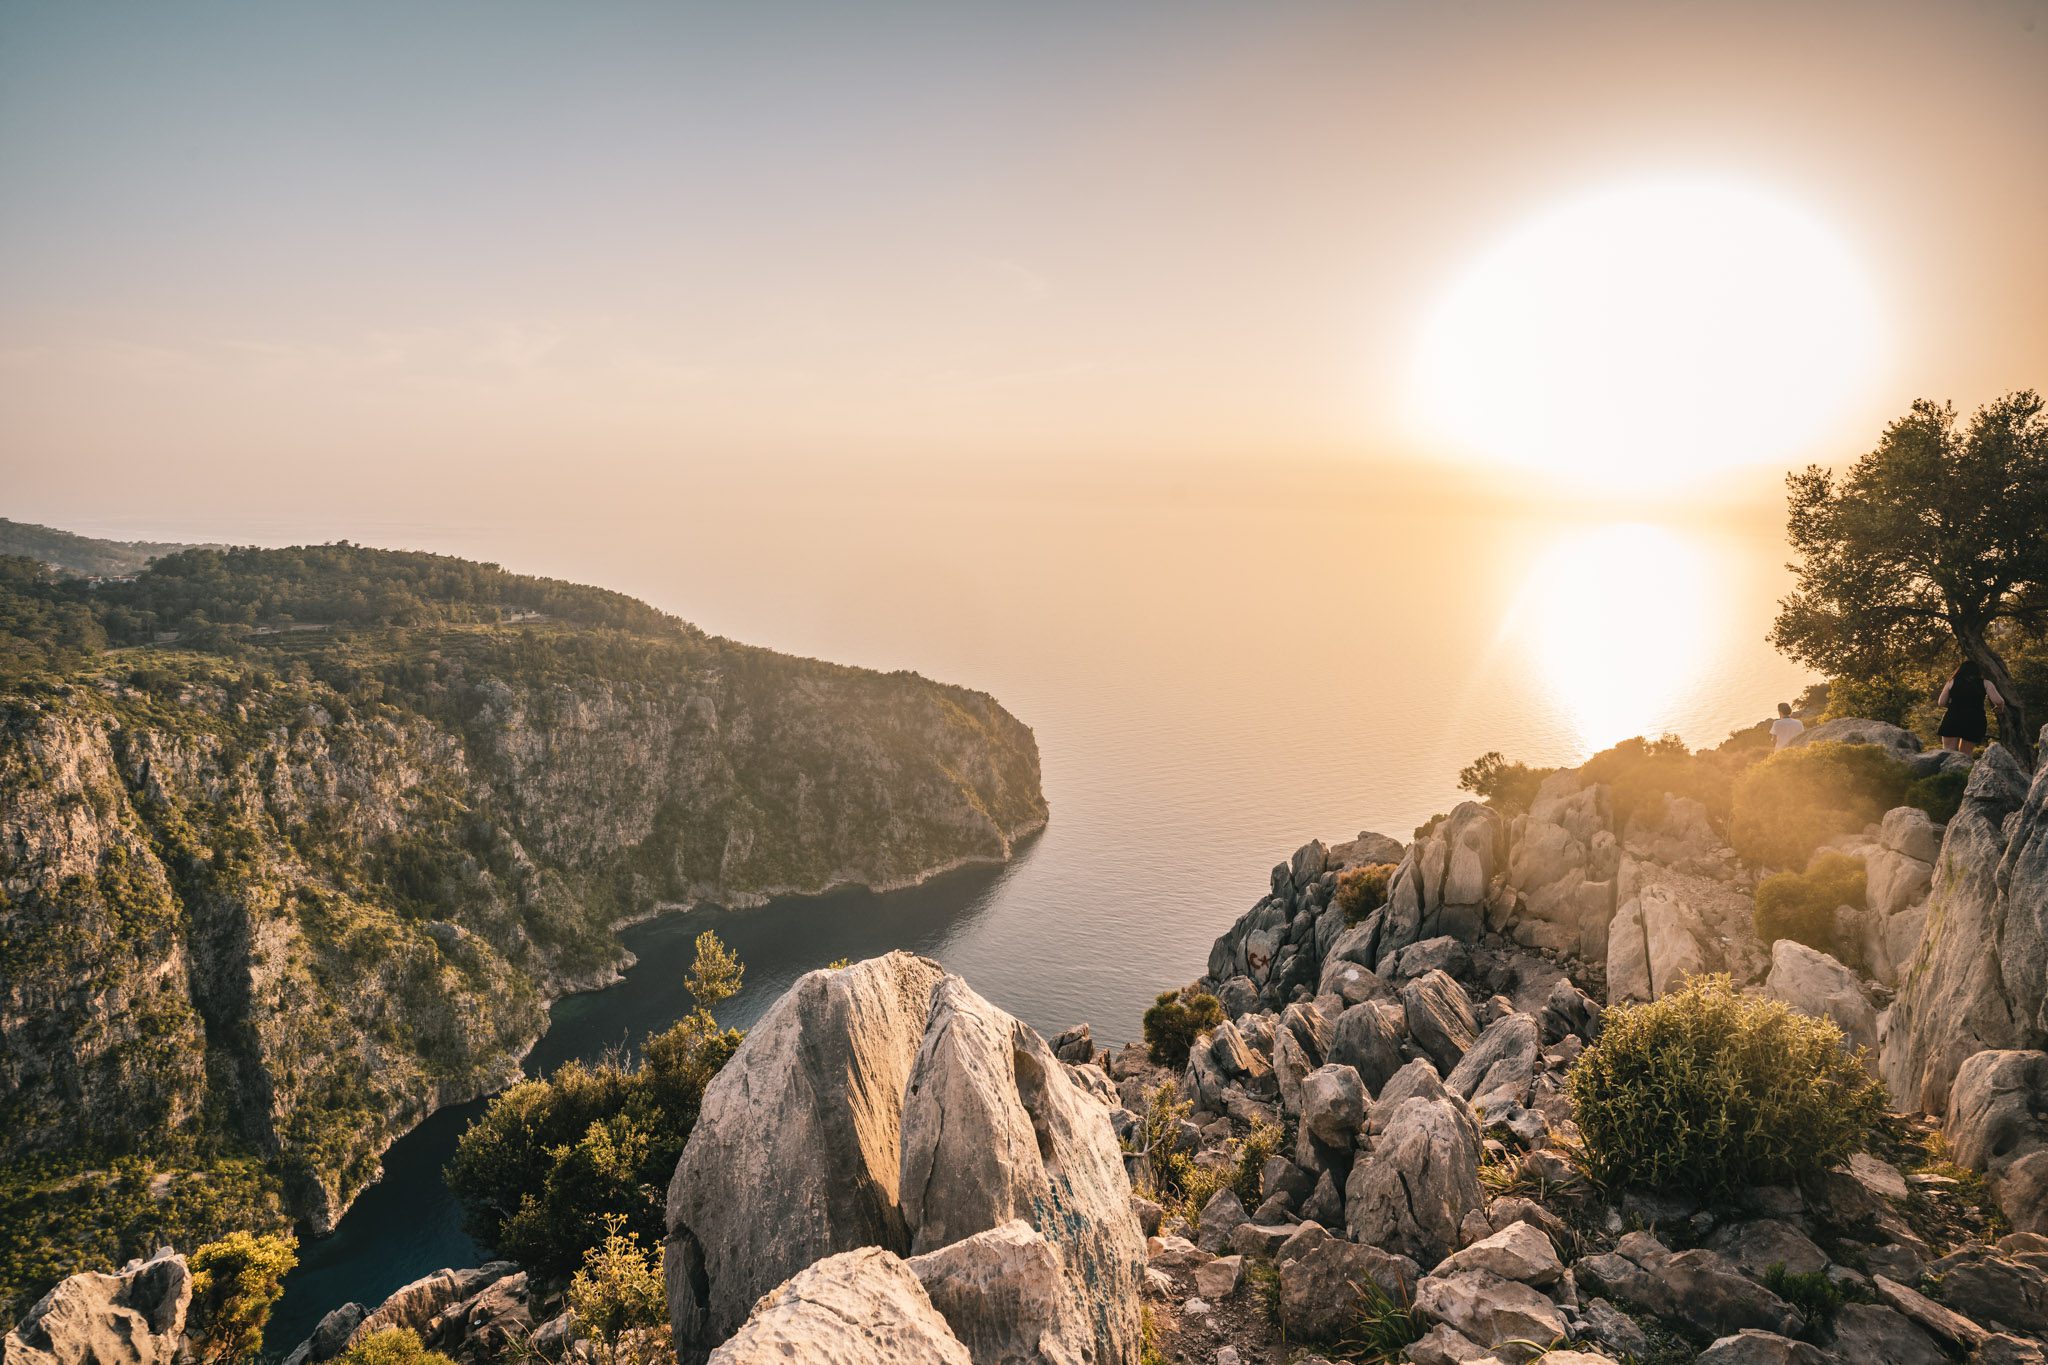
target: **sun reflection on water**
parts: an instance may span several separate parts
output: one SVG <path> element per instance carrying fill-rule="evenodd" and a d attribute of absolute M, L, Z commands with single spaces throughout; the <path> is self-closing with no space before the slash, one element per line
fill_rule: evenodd
<path fill-rule="evenodd" d="M 1713 590 L 1707 556 L 1698 540 L 1663 526 L 1634 522 L 1572 529 L 1541 549 L 1530 562 L 1502 626 L 1502 635 L 1531 663 L 1550 699 L 1590 752 L 1636 734 L 1655 735 L 1668 728 L 1697 687 L 1721 628 L 1724 605 Z"/>

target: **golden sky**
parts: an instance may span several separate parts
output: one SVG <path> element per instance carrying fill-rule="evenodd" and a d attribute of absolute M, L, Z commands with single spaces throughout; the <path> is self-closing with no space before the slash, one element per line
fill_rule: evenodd
<path fill-rule="evenodd" d="M 1446 451 L 1415 414 L 1418 356 L 1435 309 L 1500 242 L 1562 205 L 1671 180 L 1732 185 L 1814 225 L 1867 290 L 1868 314 L 1808 298 L 1800 318 L 1740 299 L 1757 335 L 1822 337 L 1768 371 L 1821 374 L 1833 354 L 1861 356 L 1798 436 L 1722 483 L 1768 500 L 1786 462 L 1853 456 L 1916 395 L 1975 402 L 2048 379 L 2048 3 L 1564 3 L 578 5 L 0 5 L 0 514 L 63 523 L 257 525 L 314 502 L 345 516 L 645 512 L 686 501 L 699 483 L 936 479 L 1077 492 L 1312 466 L 1339 481 L 1410 478 Z M 1694 384 L 1661 399 L 1674 433 L 1755 404 L 1738 328 L 1673 356 Z M 1683 280 L 1689 238 L 1661 236 L 1654 217 L 1617 228 Z M 1540 295 L 1522 325 L 1537 395 L 1551 391 Z M 1693 460 L 1697 449 L 1633 418 L 1647 462 Z M 1812 273 L 1764 236 L 1760 280 Z M 1658 358 L 1675 344 L 1650 328 L 1629 351 Z"/>

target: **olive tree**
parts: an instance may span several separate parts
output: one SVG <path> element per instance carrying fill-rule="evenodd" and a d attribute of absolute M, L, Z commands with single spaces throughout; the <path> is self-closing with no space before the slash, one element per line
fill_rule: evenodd
<path fill-rule="evenodd" d="M 2048 612 L 2048 421 L 2039 395 L 2021 390 L 1987 404 L 1962 425 L 1952 405 L 1922 400 L 1886 428 L 1877 446 L 1842 475 L 1815 465 L 1789 476 L 1788 536 L 1795 555 L 1796 589 L 1781 602 L 1771 639 L 1786 654 L 1832 674 L 1869 678 L 1895 669 L 1903 662 L 1932 659 L 1951 639 L 2006 700 L 2000 738 L 2030 766 L 2036 757 L 2023 698 L 1995 644 L 2001 630 L 2038 631 Z"/>

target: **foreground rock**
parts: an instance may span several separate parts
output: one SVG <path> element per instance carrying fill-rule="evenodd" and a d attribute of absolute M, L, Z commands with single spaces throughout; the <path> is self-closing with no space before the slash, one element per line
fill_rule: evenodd
<path fill-rule="evenodd" d="M 1901 987 L 1883 1029 L 1882 1075 L 1896 1103 L 1925 1112 L 1944 1113 L 1956 1071 L 1974 1054 L 1992 1049 L 2048 1049 L 2048 763 L 2030 778 L 2005 746 L 1992 744 L 1972 769 L 1961 807 L 1947 826 L 1934 874 L 1927 919 L 1916 955 L 1900 973 Z"/>
<path fill-rule="evenodd" d="M 117 1274 L 85 1272 L 64 1279 L 33 1306 L 0 1345 L 0 1361 L 7 1365 L 171 1365 L 178 1357 L 192 1292 L 192 1277 L 184 1257 L 166 1250 L 147 1260 L 132 1262 Z"/>
<path fill-rule="evenodd" d="M 894 953 L 837 970 L 804 975 L 762 1018 L 710 1087 L 669 1189 L 665 1262 L 670 1312 L 679 1350 L 707 1350 L 736 1331 L 760 1297 L 823 1256 L 873 1245 L 907 1255 L 911 1238 L 899 1200 L 903 1096 L 923 1038 L 933 989 L 945 975 L 936 964 L 908 954 Z"/>
<path fill-rule="evenodd" d="M 671 1317 L 679 1358 L 696 1361 L 762 1309 L 761 1296 L 821 1258 L 867 1246 L 907 1256 L 979 1360 L 1034 1359 L 1018 1343 L 1035 1342 L 1046 1357 L 1122 1363 L 1137 1357 L 1144 1244 L 1104 1094 L 1113 1093 L 1098 1069 L 1084 1086 L 1038 1035 L 923 958 L 894 953 L 846 968 L 809 973 L 777 1002 L 706 1091 L 702 1113 L 671 1181 L 666 1262 Z"/>
<path fill-rule="evenodd" d="M 935 1308 L 915 1274 L 897 1256 L 876 1246 L 831 1256 L 812 1265 L 764 1296 L 739 1332 L 709 1355 L 714 1365 L 901 1365 L 905 1362 L 927 1362 L 931 1365 L 973 1365 L 973 1358 Z"/>

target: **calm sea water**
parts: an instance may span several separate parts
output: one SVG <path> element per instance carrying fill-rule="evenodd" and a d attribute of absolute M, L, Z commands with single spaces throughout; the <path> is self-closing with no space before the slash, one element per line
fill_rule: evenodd
<path fill-rule="evenodd" d="M 1308 481 L 1246 501 L 1159 491 L 1089 500 L 794 488 L 764 514 L 758 488 L 708 488 L 656 531 L 606 521 L 476 525 L 102 526 L 97 533 L 272 541 L 340 538 L 447 551 L 632 592 L 722 635 L 798 652 L 986 688 L 1037 730 L 1052 823 L 1010 867 L 953 876 L 896 896 L 843 894 L 736 914 L 700 912 L 639 926 L 627 938 L 641 962 L 616 989 L 562 1001 L 531 1065 L 538 1070 L 640 1039 L 679 1016 L 689 939 L 708 922 L 743 954 L 749 988 L 727 1011 L 744 1025 L 802 970 L 901 946 L 930 954 L 1042 1031 L 1088 1020 L 1100 1039 L 1130 1038 L 1151 995 L 1200 973 L 1210 941 L 1263 892 L 1268 869 L 1311 835 L 1336 840 L 1368 828 L 1400 836 L 1457 800 L 1457 769 L 1489 748 L 1537 763 L 1568 763 L 1629 734 L 1675 732 L 1700 745 L 1760 718 L 1804 680 L 1762 640 L 1782 584 L 1783 548 L 1773 521 L 1615 523 L 1462 511 L 1426 500 L 1338 494 Z M 328 1239 L 307 1245 L 270 1339 L 288 1348 L 328 1309 L 350 1298 L 372 1303 L 412 1277 L 486 1255 L 465 1239 L 438 1172 L 475 1105 L 441 1113 L 390 1150 L 385 1172 Z"/>

